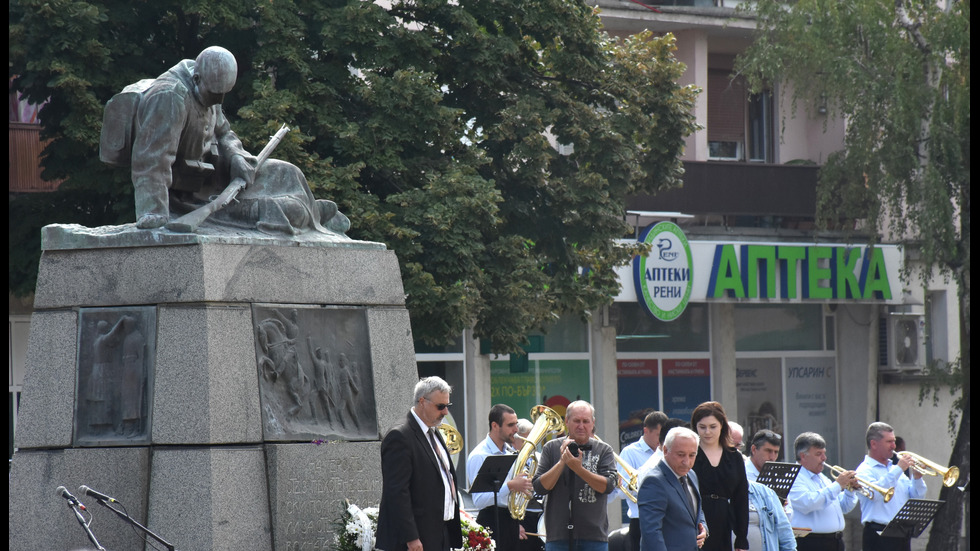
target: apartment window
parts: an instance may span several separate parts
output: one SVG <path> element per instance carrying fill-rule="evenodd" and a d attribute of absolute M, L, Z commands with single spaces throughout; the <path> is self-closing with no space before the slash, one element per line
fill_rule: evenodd
<path fill-rule="evenodd" d="M 709 69 L 708 80 L 708 133 L 709 159 L 715 160 L 766 162 L 774 162 L 773 153 L 773 98 L 771 92 L 765 92 L 758 94 L 749 94 L 742 76 L 732 77 L 730 69 Z"/>

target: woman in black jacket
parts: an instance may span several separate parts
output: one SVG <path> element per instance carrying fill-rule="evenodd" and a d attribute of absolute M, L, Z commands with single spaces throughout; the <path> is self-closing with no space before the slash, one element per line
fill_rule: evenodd
<path fill-rule="evenodd" d="M 733 448 L 727 416 L 719 402 L 706 402 L 699 405 L 692 414 L 691 426 L 700 436 L 700 443 L 693 469 L 697 473 L 702 501 L 702 508 L 708 525 L 709 535 L 701 551 L 732 551 L 732 532 L 735 536 L 734 545 L 735 550 L 748 550 L 748 487 L 743 456 Z"/>

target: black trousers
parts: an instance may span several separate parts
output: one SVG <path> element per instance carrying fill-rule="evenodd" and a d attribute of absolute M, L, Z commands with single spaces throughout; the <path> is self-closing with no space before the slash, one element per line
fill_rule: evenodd
<path fill-rule="evenodd" d="M 797 548 L 798 551 L 845 551 L 845 547 L 842 532 L 833 534 L 811 533 L 801 538 L 796 538 Z"/>
<path fill-rule="evenodd" d="M 872 522 L 868 522 L 864 526 L 862 540 L 863 551 L 910 551 L 910 537 L 880 537 L 877 532 L 884 529 L 886 525 Z"/>
<path fill-rule="evenodd" d="M 631 543 L 630 551 L 640 551 L 640 540 L 641 530 L 640 523 L 638 518 L 630 518 L 629 527 L 629 539 Z"/>
<path fill-rule="evenodd" d="M 517 550 L 519 543 L 519 522 L 511 517 L 509 509 L 505 507 L 496 507 L 490 506 L 479 511 L 476 521 L 490 530 L 492 539 L 496 542 L 496 546 L 498 550 Z M 498 517 L 500 525 L 498 528 L 497 524 Z"/>

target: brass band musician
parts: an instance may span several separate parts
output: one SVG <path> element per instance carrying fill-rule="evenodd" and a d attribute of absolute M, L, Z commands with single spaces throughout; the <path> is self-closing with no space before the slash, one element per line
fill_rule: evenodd
<path fill-rule="evenodd" d="M 889 501 L 885 502 L 880 492 L 872 492 L 870 498 L 864 495 L 860 495 L 862 525 L 864 524 L 862 542 L 864 551 L 875 551 L 879 550 L 900 551 L 910 549 L 910 537 L 896 538 L 882 537 L 878 534 L 905 504 L 910 498 L 923 498 L 926 493 L 926 485 L 919 470 L 911 469 L 912 478 L 905 477 L 903 472 L 914 466 L 914 460 L 908 455 L 900 455 L 898 464 L 892 464 L 892 459 L 896 446 L 896 439 L 893 428 L 886 423 L 874 422 L 868 428 L 866 434 L 868 453 L 864 460 L 857 468 L 857 474 L 863 479 L 882 487 L 894 488 L 894 493 Z"/>

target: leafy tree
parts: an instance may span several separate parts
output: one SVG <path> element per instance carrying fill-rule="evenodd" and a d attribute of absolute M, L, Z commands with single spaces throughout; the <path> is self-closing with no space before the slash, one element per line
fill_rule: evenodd
<path fill-rule="evenodd" d="M 961 480 L 969 480 L 970 452 L 970 1 L 859 0 L 845 3 L 832 0 L 803 0 L 788 4 L 771 0 L 760 0 L 750 6 L 758 15 L 758 40 L 741 56 L 737 65 L 756 89 L 771 83 L 792 83 L 794 104 L 824 97 L 831 112 L 847 118 L 844 150 L 830 157 L 821 171 L 818 216 L 831 225 L 842 219 L 864 219 L 874 234 L 889 235 L 901 240 L 918 256 L 918 274 L 927 280 L 937 270 L 957 283 L 960 312 L 960 357 L 949 365 L 931 366 L 960 393 L 956 403 L 959 421 L 950 463 L 961 466 Z M 932 525 L 929 551 L 958 549 L 964 499 L 968 503 L 968 493 L 944 487 L 940 497 L 948 502 Z"/>
<path fill-rule="evenodd" d="M 499 352 L 516 351 L 528 332 L 545 327 L 564 312 L 582 315 L 610 301 L 618 286 L 613 267 L 629 260 L 638 247 L 617 245 L 614 240 L 628 233 L 622 210 L 626 194 L 653 192 L 680 183 L 682 137 L 695 129 L 691 111 L 696 90 L 675 85 L 683 66 L 673 58 L 674 39 L 643 34 L 619 42 L 604 34 L 595 11 L 581 0 L 395 1 L 390 6 L 357 0 L 157 1 L 11 0 L 10 5 L 10 72 L 15 86 L 35 102 L 48 101 L 42 111 L 43 137 L 54 138 L 44 157 L 45 177 L 67 179 L 59 194 L 10 200 L 11 226 L 37 227 L 66 218 L 55 204 L 62 194 L 77 193 L 78 210 L 101 224 L 133 221 L 131 188 L 125 171 L 107 169 L 97 161 L 97 144 L 104 102 L 128 83 L 155 75 L 213 43 L 227 47 L 239 60 L 239 81 L 224 105 L 233 127 L 253 151 L 283 122 L 295 128 L 275 154 L 302 167 L 316 195 L 334 200 L 353 221 L 352 238 L 386 242 L 399 256 L 415 336 L 435 345 L 450 340 L 470 325 Z M 26 270 L 36 258 L 36 249 L 21 249 L 35 256 L 11 265 L 10 290 L 30 291 L 34 279 Z M 36 206 L 28 217 L 21 201 Z"/>

